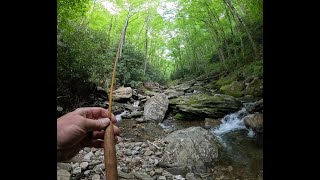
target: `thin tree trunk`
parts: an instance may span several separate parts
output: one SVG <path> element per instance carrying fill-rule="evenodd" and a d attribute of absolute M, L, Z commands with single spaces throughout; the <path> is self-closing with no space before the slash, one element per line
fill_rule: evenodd
<path fill-rule="evenodd" d="M 235 14 L 235 15 L 242 26 L 246 32 L 250 41 L 252 45 L 252 47 L 254 51 L 256 57 L 258 57 L 258 54 L 256 46 L 250 33 L 248 28 L 247 27 L 245 23 L 242 19 L 239 14 L 236 10 L 232 4 L 230 0 L 224 0 L 225 2 L 230 8 L 233 14 Z"/>
<path fill-rule="evenodd" d="M 120 44 L 119 58 L 121 61 L 121 58 L 123 46 L 125 42 L 126 29 L 127 29 L 130 17 L 130 13 L 131 9 L 130 7 L 126 18 L 126 20 L 122 31 L 123 37 L 123 39 L 121 43 Z M 125 75 L 123 75 L 123 86 L 125 83 Z M 127 66 L 126 65 L 126 63 L 125 62 L 127 61 L 124 61 L 124 66 Z M 125 68 L 125 67 L 122 67 L 124 68 Z M 120 67 L 121 69 L 121 66 Z"/>
<path fill-rule="evenodd" d="M 220 21 L 217 14 L 214 9 L 211 9 L 208 4 L 209 3 L 205 2 L 206 6 L 209 11 L 208 13 L 208 17 L 210 20 L 211 21 L 212 21 L 210 15 L 209 17 L 209 13 L 212 14 L 212 15 L 215 20 L 215 22 L 219 25 L 216 27 L 220 27 L 219 28 L 222 33 L 222 37 L 224 44 L 225 44 L 228 55 L 228 57 L 231 57 L 231 54 L 228 43 L 227 42 L 226 36 L 222 26 L 221 25 Z M 213 23 L 212 26 L 214 26 Z"/>
<path fill-rule="evenodd" d="M 146 74 L 147 59 L 148 55 L 147 53 L 148 51 L 148 38 L 149 22 L 150 20 L 149 13 L 146 18 L 146 22 L 145 37 L 145 53 L 144 68 L 144 74 Z"/>
<path fill-rule="evenodd" d="M 112 15 L 109 26 L 107 37 L 107 50 L 108 50 L 110 46 L 110 41 L 111 33 L 113 18 L 115 16 Z"/>

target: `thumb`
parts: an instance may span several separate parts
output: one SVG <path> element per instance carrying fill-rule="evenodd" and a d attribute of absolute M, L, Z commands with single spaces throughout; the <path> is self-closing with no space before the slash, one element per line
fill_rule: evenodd
<path fill-rule="evenodd" d="M 90 119 L 86 118 L 85 129 L 87 131 L 96 131 L 105 130 L 106 128 L 110 123 L 110 119 L 108 118 L 103 118 L 95 120 L 94 119 Z"/>

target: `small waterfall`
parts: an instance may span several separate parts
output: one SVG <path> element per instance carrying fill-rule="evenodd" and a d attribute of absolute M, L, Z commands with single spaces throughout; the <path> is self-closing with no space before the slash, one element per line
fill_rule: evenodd
<path fill-rule="evenodd" d="M 247 112 L 247 108 L 253 103 L 245 103 L 243 108 L 240 110 L 234 113 L 227 115 L 221 120 L 222 124 L 221 123 L 218 127 L 211 129 L 211 132 L 220 137 L 227 133 L 239 130 L 244 130 L 242 129 L 248 130 L 248 135 L 246 135 L 250 138 L 253 138 L 255 134 L 251 129 L 247 129 L 245 126 L 243 119 L 243 117 L 244 117 L 250 113 Z"/>
<path fill-rule="evenodd" d="M 125 110 L 125 111 L 117 115 L 116 116 L 116 120 L 118 124 L 122 119 L 122 116 L 125 115 L 129 115 L 130 113 L 129 112 Z"/>

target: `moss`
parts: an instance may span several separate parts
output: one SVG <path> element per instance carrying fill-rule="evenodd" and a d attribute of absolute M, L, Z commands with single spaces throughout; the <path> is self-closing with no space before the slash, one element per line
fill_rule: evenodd
<path fill-rule="evenodd" d="M 216 85 L 218 85 L 220 87 L 226 85 L 233 83 L 232 82 L 237 80 L 237 76 L 235 74 L 231 74 L 229 75 L 228 75 L 219 79 L 216 83 Z"/>
<path fill-rule="evenodd" d="M 241 83 L 237 81 L 232 82 L 231 84 L 222 86 L 219 90 L 228 95 L 230 95 L 236 97 L 240 97 L 244 95 L 243 90 L 244 88 L 244 84 Z"/>
<path fill-rule="evenodd" d="M 205 84 L 204 88 L 209 89 L 215 88 L 215 84 L 214 83 L 210 83 L 206 85 Z"/>
<path fill-rule="evenodd" d="M 184 115 L 179 113 L 178 112 L 175 116 L 175 119 L 179 120 L 183 120 L 184 119 Z"/>
<path fill-rule="evenodd" d="M 263 90 L 259 87 L 263 86 L 263 83 L 261 79 L 257 78 L 255 78 L 252 82 L 251 81 L 245 89 L 244 92 L 245 95 L 253 95 L 255 97 L 259 97 L 263 95 Z"/>

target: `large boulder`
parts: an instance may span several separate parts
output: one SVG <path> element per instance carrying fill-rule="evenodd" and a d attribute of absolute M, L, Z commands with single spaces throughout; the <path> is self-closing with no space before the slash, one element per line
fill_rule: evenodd
<path fill-rule="evenodd" d="M 194 94 L 186 96 L 181 96 L 177 98 L 169 100 L 169 104 L 182 116 L 181 119 L 191 119 L 194 117 L 202 117 L 221 118 L 226 115 L 230 113 L 235 112 L 240 109 L 244 105 L 240 101 L 231 96 L 227 95 L 219 94 L 212 95 L 204 94 Z"/>
<path fill-rule="evenodd" d="M 217 159 L 219 154 L 218 149 L 220 145 L 215 136 L 205 129 L 200 127 L 191 127 L 186 129 L 176 131 L 170 134 L 163 139 L 169 143 L 166 145 L 165 152 L 161 159 L 161 162 L 178 165 L 176 166 L 180 167 L 184 167 L 188 166 L 197 170 L 203 170 L 210 165 L 213 165 Z"/>
<path fill-rule="evenodd" d="M 121 87 L 119 88 L 113 92 L 113 100 L 118 102 L 129 101 L 132 96 L 133 92 L 132 88 L 130 87 Z"/>
<path fill-rule="evenodd" d="M 146 104 L 145 102 L 144 112 L 144 116 L 145 120 L 149 121 L 160 122 L 163 120 L 168 109 L 169 101 L 167 96 L 163 93 L 160 93 L 156 95 L 147 100 Z"/>

